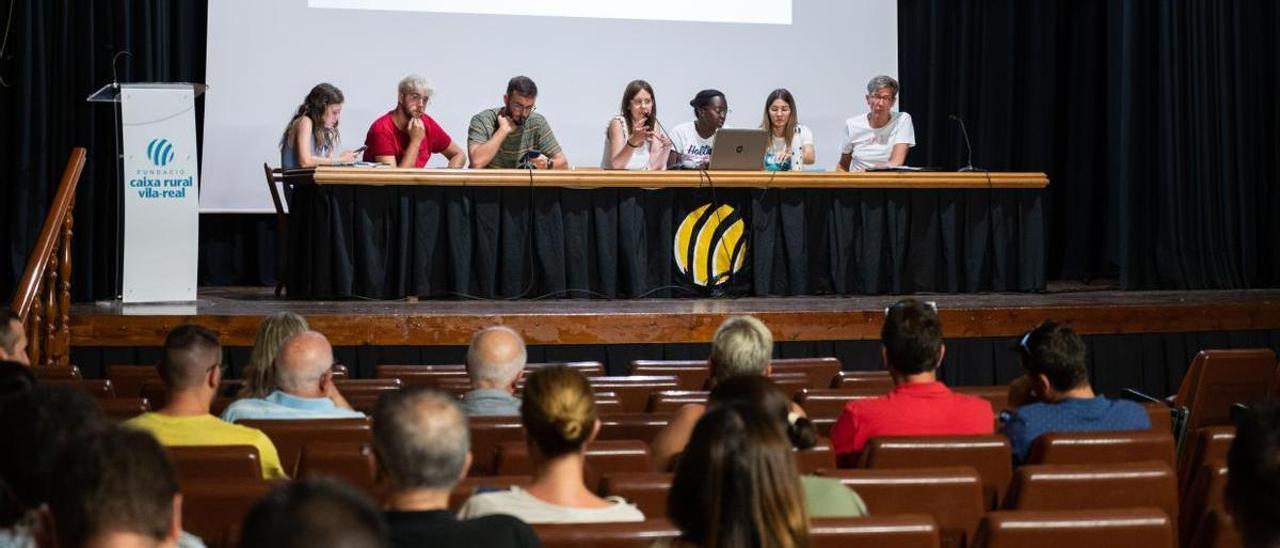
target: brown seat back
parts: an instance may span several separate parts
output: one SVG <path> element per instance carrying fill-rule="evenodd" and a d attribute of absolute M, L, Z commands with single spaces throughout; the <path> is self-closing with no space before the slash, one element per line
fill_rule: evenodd
<path fill-rule="evenodd" d="M 602 475 L 600 486 L 600 494 L 619 496 L 636 505 L 648 517 L 666 517 L 668 496 L 673 478 L 673 473 L 655 472 L 611 472 Z"/>
<path fill-rule="evenodd" d="M 38 381 L 65 380 L 76 380 L 83 379 L 80 369 L 74 365 L 65 366 L 37 365 L 29 369 Z"/>
<path fill-rule="evenodd" d="M 206 540 L 223 538 L 227 530 L 242 523 L 250 508 L 273 487 L 273 483 L 260 481 L 254 482 L 203 481 L 182 484 L 182 526 L 185 531 Z"/>
<path fill-rule="evenodd" d="M 647 472 L 655 470 L 647 444 L 638 440 L 597 440 L 586 447 L 584 470 L 584 483 L 591 491 L 597 491 L 602 475 L 615 472 Z M 533 466 L 526 443 L 522 441 L 508 441 L 499 443 L 494 473 L 501 476 L 532 475 Z"/>
<path fill-rule="evenodd" d="M 1200 473 L 1202 465 L 1215 460 L 1225 460 L 1235 437 L 1236 428 L 1232 426 L 1211 426 L 1198 429 L 1184 442 L 1178 464 L 1180 493 L 1186 493 L 1196 474 Z"/>
<path fill-rule="evenodd" d="M 1160 461 L 1117 464 L 1060 465 L 1025 465 L 1016 470 L 1005 505 L 1007 509 L 1028 510 L 1062 510 L 1153 507 L 1161 509 L 1176 523 L 1179 510 L 1175 475 L 1172 469 Z"/>
<path fill-rule="evenodd" d="M 1175 398 L 1175 404 L 1186 406 L 1190 410 L 1186 431 L 1193 432 L 1204 426 L 1231 424 L 1229 410 L 1234 403 L 1251 403 L 1266 397 L 1270 384 L 1275 378 L 1277 366 L 1276 356 L 1271 349 L 1203 350 L 1194 358 Z"/>
<path fill-rule="evenodd" d="M 602 362 L 596 361 L 572 361 L 570 362 L 537 362 L 527 363 L 525 367 L 526 375 L 542 368 L 554 366 L 565 366 L 578 372 L 587 377 L 596 377 L 606 375 L 606 370 Z"/>
<path fill-rule="evenodd" d="M 818 438 L 816 444 L 811 448 L 794 452 L 797 467 L 801 474 L 812 474 L 819 470 L 835 468 L 836 463 L 834 450 L 828 438 Z"/>
<path fill-rule="evenodd" d="M 979 397 L 989 402 L 992 406 L 993 411 L 996 415 L 1008 408 L 1008 385 L 995 385 L 993 386 L 960 386 L 952 388 L 953 392 L 963 394 Z"/>
<path fill-rule="evenodd" d="M 449 510 L 456 513 L 471 495 L 480 492 L 509 489 L 512 485 L 524 487 L 532 483 L 532 477 L 525 475 L 518 476 L 491 476 L 467 477 L 454 486 L 450 493 L 449 502 Z"/>
<path fill-rule="evenodd" d="M 676 390 L 662 390 L 651 394 L 646 406 L 646 412 L 671 414 L 688 404 L 705 404 L 709 396 L 709 391 L 700 390 L 696 391 Z"/>
<path fill-rule="evenodd" d="M 382 379 L 399 378 L 405 386 L 438 386 L 441 378 L 464 379 L 469 379 L 464 365 L 407 365 L 383 364 L 375 366 L 374 378 Z"/>
<path fill-rule="evenodd" d="M 1012 475 L 1012 462 L 1011 449 L 1007 438 L 1001 435 L 974 435 L 970 436 L 916 436 L 873 438 L 867 444 L 862 454 L 863 468 L 933 468 L 941 466 L 969 466 L 975 468 L 983 479 L 985 504 L 988 509 L 997 508 L 1004 496 Z"/>
<path fill-rule="evenodd" d="M 873 390 L 881 394 L 886 393 L 894 388 L 893 381 L 887 371 L 880 370 L 876 371 L 839 371 L 832 381 L 831 388 Z"/>
<path fill-rule="evenodd" d="M 650 444 L 659 431 L 666 427 L 672 415 L 668 413 L 622 413 L 618 414 L 600 414 L 601 428 L 596 440 L 639 440 Z"/>
<path fill-rule="evenodd" d="M 791 396 L 803 389 L 810 388 L 812 384 L 808 373 L 800 371 L 794 372 L 777 372 L 771 373 L 768 377 L 770 381 L 781 389 L 786 395 Z"/>
<path fill-rule="evenodd" d="M 664 517 L 652 518 L 642 522 L 563 524 L 533 524 L 534 529 L 541 541 L 544 548 L 568 548 L 606 546 L 617 548 L 648 548 L 657 541 L 679 537 L 679 530 Z"/>
<path fill-rule="evenodd" d="M 771 372 L 775 374 L 798 372 L 805 373 L 810 380 L 809 388 L 826 388 L 830 386 L 841 369 L 841 362 L 835 357 L 821 357 L 819 358 L 787 358 L 771 360 Z"/>
<path fill-rule="evenodd" d="M 148 382 L 163 383 L 157 365 L 110 365 L 107 370 L 106 378 L 112 381 L 116 388 L 118 397 L 143 397 L 142 386 Z"/>
<path fill-rule="evenodd" d="M 118 397 L 111 380 L 105 379 L 89 379 L 61 378 L 59 379 L 47 379 L 38 381 L 42 384 L 58 386 L 63 386 L 83 391 L 95 399 L 99 400 L 104 399 L 110 399 Z"/>
<path fill-rule="evenodd" d="M 184 484 L 196 482 L 262 482 L 262 471 L 259 454 L 256 447 L 249 445 L 226 445 L 222 446 L 167 446 L 166 450 L 178 476 L 179 484 Z"/>
<path fill-rule="evenodd" d="M 709 376 L 708 364 L 706 360 L 633 360 L 630 365 L 629 374 L 635 376 L 676 376 L 680 390 L 700 390 L 704 387 Z"/>
<path fill-rule="evenodd" d="M 333 384 L 344 396 L 370 394 L 378 395 L 385 391 L 402 389 L 403 385 L 402 381 L 397 378 L 382 378 L 380 379 L 334 379 Z"/>
<path fill-rule="evenodd" d="M 103 412 L 108 418 L 114 421 L 124 421 L 132 418 L 152 410 L 149 400 L 141 397 L 131 398 L 106 398 L 96 399 Z"/>
<path fill-rule="evenodd" d="M 897 515 L 873 516 L 857 518 L 815 518 L 810 520 L 810 548 L 878 548 L 883 547 L 906 548 L 935 548 L 940 546 L 939 529 L 932 517 L 921 514 L 901 514 Z"/>
<path fill-rule="evenodd" d="M 980 521 L 986 510 L 982 480 L 976 469 L 967 466 L 957 467 L 907 469 L 849 469 L 820 471 L 820 475 L 837 478 L 861 497 L 871 515 L 892 515 L 917 512 L 928 513 L 936 522 L 943 546 L 960 547 L 972 541 Z"/>
<path fill-rule="evenodd" d="M 1183 545 L 1191 544 L 1197 528 L 1210 511 L 1224 511 L 1223 498 L 1228 477 L 1228 470 L 1224 459 L 1215 459 L 1202 464 L 1182 497 L 1179 512 L 1179 536 Z"/>
<path fill-rule="evenodd" d="M 1240 548 L 1243 544 L 1238 531 L 1230 515 L 1222 509 L 1207 511 L 1201 519 L 1190 542 L 1186 546 L 1190 548 Z"/>
<path fill-rule="evenodd" d="M 1173 521 L 1158 508 L 1131 508 L 1125 509 L 1058 511 L 998 511 L 989 513 L 982 519 L 975 548 L 1022 548 L 1033 546 L 1037 548 L 1124 547 L 1169 547 L 1174 545 Z"/>
<path fill-rule="evenodd" d="M 1041 435 L 1033 442 L 1026 464 L 1090 464 L 1121 463 L 1143 461 L 1163 461 L 1171 470 L 1176 468 L 1173 436 L 1167 432 L 1144 431 L 1092 432 L 1054 432 Z"/>
<path fill-rule="evenodd" d="M 515 441 L 523 443 L 525 439 L 525 431 L 518 416 L 488 416 L 484 417 L 469 417 L 468 421 L 473 459 L 470 475 L 475 476 L 493 475 L 497 454 L 497 449 L 500 443 L 508 441 Z"/>
<path fill-rule="evenodd" d="M 285 471 L 291 477 L 296 477 L 297 465 L 300 458 L 302 449 L 308 443 L 319 442 L 371 443 L 372 438 L 370 421 L 364 418 L 339 419 L 241 420 L 236 423 L 261 430 L 273 441 Z"/>
<path fill-rule="evenodd" d="M 644 412 L 651 393 L 666 390 L 675 390 L 679 388 L 679 384 L 675 376 L 629 376 L 625 377 L 589 377 L 593 390 L 600 391 L 611 391 L 617 393 L 625 412 Z"/>
<path fill-rule="evenodd" d="M 353 486 L 357 487 L 377 500 L 380 493 L 376 484 L 377 470 L 377 463 L 370 444 L 357 442 L 308 442 L 303 447 L 297 469 L 297 476 L 300 480 L 315 477 L 331 477 L 340 479 Z"/>
<path fill-rule="evenodd" d="M 849 401 L 879 397 L 884 393 L 879 391 L 864 389 L 809 388 L 802 390 L 795 394 L 794 401 L 804 409 L 807 416 L 818 430 L 821 435 L 829 435 L 830 430 Z"/>
<path fill-rule="evenodd" d="M 1155 402 L 1147 402 L 1142 404 L 1151 424 L 1151 430 L 1158 432 L 1168 432 L 1173 433 L 1173 420 L 1169 406 L 1163 403 Z"/>

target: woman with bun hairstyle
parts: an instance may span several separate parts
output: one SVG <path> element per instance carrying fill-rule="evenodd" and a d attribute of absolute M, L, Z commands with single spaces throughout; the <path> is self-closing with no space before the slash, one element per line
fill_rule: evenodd
<path fill-rule="evenodd" d="M 540 369 L 527 377 L 522 394 L 521 417 L 534 470 L 532 483 L 526 488 L 514 486 L 508 490 L 478 494 L 470 498 L 459 511 L 459 519 L 466 519 L 493 514 L 509 514 L 529 523 L 573 523 L 642 521 L 646 518 L 635 506 L 618 497 L 600 498 L 584 484 L 585 447 L 595 438 L 600 426 L 590 384 L 582 374 L 563 366 Z"/>

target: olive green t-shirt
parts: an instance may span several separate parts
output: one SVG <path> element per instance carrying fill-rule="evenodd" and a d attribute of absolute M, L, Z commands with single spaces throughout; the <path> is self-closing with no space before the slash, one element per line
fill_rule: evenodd
<path fill-rule="evenodd" d="M 842 484 L 839 479 L 807 475 L 801 475 L 801 482 L 805 497 L 809 517 L 859 517 L 867 515 L 867 509 L 861 498 L 851 489 Z"/>
<path fill-rule="evenodd" d="M 541 114 L 534 112 L 502 142 L 497 152 L 486 167 L 493 168 L 517 168 L 520 159 L 530 150 L 537 150 L 549 158 L 562 151 L 547 121 Z M 488 141 L 496 131 L 499 108 L 482 110 L 471 118 L 468 135 L 468 144 L 482 144 Z"/>

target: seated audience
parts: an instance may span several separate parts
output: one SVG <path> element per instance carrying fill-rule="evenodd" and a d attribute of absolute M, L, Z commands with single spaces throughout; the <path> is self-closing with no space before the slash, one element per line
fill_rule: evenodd
<path fill-rule="evenodd" d="M 682 534 L 672 545 L 707 548 L 752 547 L 796 547 L 808 545 L 808 517 L 790 441 L 774 419 L 765 416 L 755 405 L 730 405 L 713 408 L 698 421 L 688 447 L 678 463 L 668 497 L 668 516 Z"/>
<path fill-rule="evenodd" d="M 813 448 L 818 440 L 817 430 L 809 419 L 791 412 L 791 401 L 779 387 L 763 376 L 747 375 L 730 378 L 720 383 L 711 391 L 707 406 L 709 410 L 727 406 L 742 406 L 755 407 L 764 417 L 774 420 L 779 428 L 783 429 L 794 450 L 805 450 Z M 838 479 L 811 475 L 801 475 L 800 480 L 809 517 L 859 517 L 867 514 L 866 506 L 859 496 Z"/>
<path fill-rule="evenodd" d="M 567 169 L 569 164 L 547 121 L 542 115 L 535 112 L 538 91 L 535 83 L 527 76 L 517 76 L 510 79 L 503 100 L 503 106 L 484 110 L 473 116 L 469 125 L 468 147 L 472 168 Z"/>
<path fill-rule="evenodd" d="M 466 357 L 467 372 L 473 389 L 462 396 L 462 408 L 468 416 L 516 416 L 520 414 L 521 400 L 514 396 L 516 385 L 523 373 L 527 358 L 526 346 L 519 334 L 507 327 L 497 326 L 481 330 L 473 336 Z"/>
<path fill-rule="evenodd" d="M 936 376 L 945 354 L 941 322 L 932 304 L 906 298 L 888 309 L 881 333 L 881 357 L 893 380 L 895 387 L 890 393 L 882 397 L 852 401 L 847 404 L 832 429 L 830 435 L 834 450 L 843 464 L 855 463 L 868 439 L 884 436 L 990 434 L 994 431 L 994 415 L 990 404 L 981 398 L 953 393 Z"/>
<path fill-rule="evenodd" d="M 803 165 L 814 163 L 815 155 L 813 133 L 808 127 L 798 124 L 796 104 L 792 95 L 788 90 L 779 88 L 770 93 L 766 100 L 761 129 L 769 130 L 770 138 L 764 162 L 765 169 L 771 171 L 802 170 Z"/>
<path fill-rule="evenodd" d="M 725 123 L 729 110 L 727 101 L 723 93 L 714 89 L 706 89 L 697 93 L 690 103 L 694 110 L 695 120 L 677 125 L 670 132 L 668 136 L 672 144 L 671 157 L 667 163 L 677 168 L 703 170 L 709 167 L 716 133 Z"/>
<path fill-rule="evenodd" d="M 39 383 L 31 370 L 30 366 L 14 361 L 0 361 L 0 398 L 19 395 L 28 392 Z"/>
<path fill-rule="evenodd" d="M 851 117 L 846 121 L 837 171 L 864 171 L 872 168 L 904 166 L 909 149 L 916 145 L 912 117 L 907 113 L 893 110 L 899 91 L 899 83 L 889 76 L 881 75 L 875 77 L 868 83 L 866 99 L 869 110 L 867 114 Z"/>
<path fill-rule="evenodd" d="M 240 420 L 289 419 L 363 418 L 364 414 L 352 409 L 333 383 L 333 370 L 334 359 L 331 345 L 323 335 L 315 331 L 305 331 L 290 338 L 284 342 L 276 359 L 276 389 L 263 398 L 246 398 L 235 401 L 223 412 L 222 419 L 228 422 L 235 422 Z"/>
<path fill-rule="evenodd" d="M 276 390 L 276 377 L 277 373 L 275 361 L 284 342 L 295 335 L 310 330 L 309 326 L 304 318 L 292 312 L 285 311 L 270 315 L 263 319 L 258 329 L 249 358 L 249 362 L 244 372 L 244 385 L 237 394 L 237 398 L 264 398 Z"/>
<path fill-rule="evenodd" d="M 713 387 L 730 378 L 747 375 L 764 376 L 769 375 L 773 346 L 772 334 L 762 322 L 751 316 L 730 317 L 721 324 L 714 335 L 708 360 L 709 384 Z M 687 404 L 677 411 L 666 426 L 656 435 L 651 443 L 651 453 L 657 470 L 668 470 L 675 456 L 684 449 L 695 424 L 706 410 L 706 406 L 699 404 Z M 796 406 L 793 410 L 804 413 Z"/>
<path fill-rule="evenodd" d="M 655 95 L 649 83 L 643 80 L 634 80 L 627 85 L 623 94 L 620 114 L 613 117 L 608 124 L 604 152 L 601 167 L 605 169 L 648 170 L 665 170 L 671 148 L 670 139 L 660 131 L 654 131 L 657 124 L 657 108 Z"/>
<path fill-rule="evenodd" d="M 447 159 L 449 168 L 461 168 L 466 163 L 462 150 L 425 110 L 434 91 L 424 77 L 415 74 L 404 77 L 398 85 L 398 98 L 396 108 L 381 116 L 372 123 L 366 135 L 364 160 L 402 168 L 424 168 L 433 152 L 441 154 Z"/>
<path fill-rule="evenodd" d="M 175 472 L 164 451 L 154 438 L 145 432 L 114 426 L 80 440 L 62 451 L 54 464 L 59 473 L 52 477 L 49 504 L 60 546 L 179 546 L 181 535 L 181 496 Z"/>
<path fill-rule="evenodd" d="M 167 403 L 159 410 L 147 413 L 126 421 L 124 425 L 148 431 L 164 446 L 178 446 L 253 445 L 258 451 L 263 477 L 267 479 L 285 478 L 285 474 L 275 447 L 271 440 L 260 430 L 232 424 L 220 420 L 209 412 L 222 376 L 222 350 L 216 334 L 198 325 L 183 325 L 172 329 L 165 339 L 160 371 L 167 390 Z"/>
<path fill-rule="evenodd" d="M 389 546 L 386 524 L 376 506 L 362 493 L 339 481 L 326 479 L 309 479 L 286 483 L 274 489 L 254 504 L 244 519 L 240 544 L 242 548 L 379 548 Z"/>
<path fill-rule="evenodd" d="M 380 469 L 390 491 L 384 503 L 392 546 L 404 547 L 429 545 L 436 546 L 534 547 L 541 544 L 531 527 L 511 516 L 497 514 L 459 521 L 447 508 L 451 489 L 466 475 L 472 459 L 467 421 L 453 396 L 437 389 L 418 387 L 387 393 L 379 399 L 373 422 L 373 443 Z"/>
<path fill-rule="evenodd" d="M 1049 320 L 1026 333 L 1020 340 L 1018 350 L 1025 375 L 1011 385 L 1011 390 L 1026 389 L 1026 395 L 1011 394 L 1010 402 L 1031 402 L 1002 417 L 1006 417 L 1004 432 L 1010 441 L 1015 461 L 1024 462 L 1035 439 L 1045 433 L 1060 432 L 1145 430 L 1152 428 L 1145 408 L 1135 402 L 1109 399 L 1095 395 L 1090 384 L 1084 341 L 1068 326 Z"/>
<path fill-rule="evenodd" d="M 1233 518 L 1244 548 L 1256 548 L 1280 546 L 1280 407 L 1273 401 L 1251 408 L 1240 420 L 1227 458 L 1228 480 L 1223 499 L 1226 509 Z"/>
<path fill-rule="evenodd" d="M 533 481 L 527 489 L 513 486 L 510 490 L 478 494 L 471 497 L 459 512 L 459 517 L 465 519 L 495 514 L 509 514 L 531 524 L 643 521 L 645 517 L 636 507 L 617 497 L 601 498 L 584 484 L 585 449 L 598 433 L 600 426 L 590 385 L 585 377 L 568 367 L 554 366 L 530 374 L 524 386 L 520 417 L 526 432 L 529 454 L 534 468 Z"/>
<path fill-rule="evenodd" d="M 0 316 L 3 320 L 0 324 L 0 361 L 16 362 L 25 365 L 30 365 L 29 358 L 27 351 L 28 340 L 25 334 L 25 329 L 18 315 L 10 310 L 6 310 Z"/>
<path fill-rule="evenodd" d="M 349 164 L 355 160 L 356 154 L 352 149 L 339 152 L 339 125 L 344 98 L 342 92 L 336 87 L 327 83 L 321 83 L 312 88 L 287 125 L 278 144 L 281 151 L 281 168 L 286 169 L 309 168 L 320 165 Z"/>

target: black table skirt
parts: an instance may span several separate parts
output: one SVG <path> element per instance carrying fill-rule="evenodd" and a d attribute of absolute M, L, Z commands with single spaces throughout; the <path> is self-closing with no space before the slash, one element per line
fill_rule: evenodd
<path fill-rule="evenodd" d="M 1045 285 L 1045 231 L 1041 190 L 985 189 L 946 190 L 930 189 L 581 189 L 521 187 L 345 186 L 301 185 L 293 193 L 289 226 L 288 296 L 300 299 L 368 298 L 391 299 L 414 295 L 425 298 L 621 298 L 726 295 L 900 294 L 917 292 L 1042 291 Z M 741 259 L 741 268 L 718 284 L 701 285 L 678 269 L 674 249 L 678 229 L 688 213 L 713 202 L 733 209 L 709 208 L 693 226 L 712 242 L 712 252 Z M 709 265 L 705 246 L 685 255 Z M 741 236 L 734 245 L 731 228 L 740 220 Z"/>

